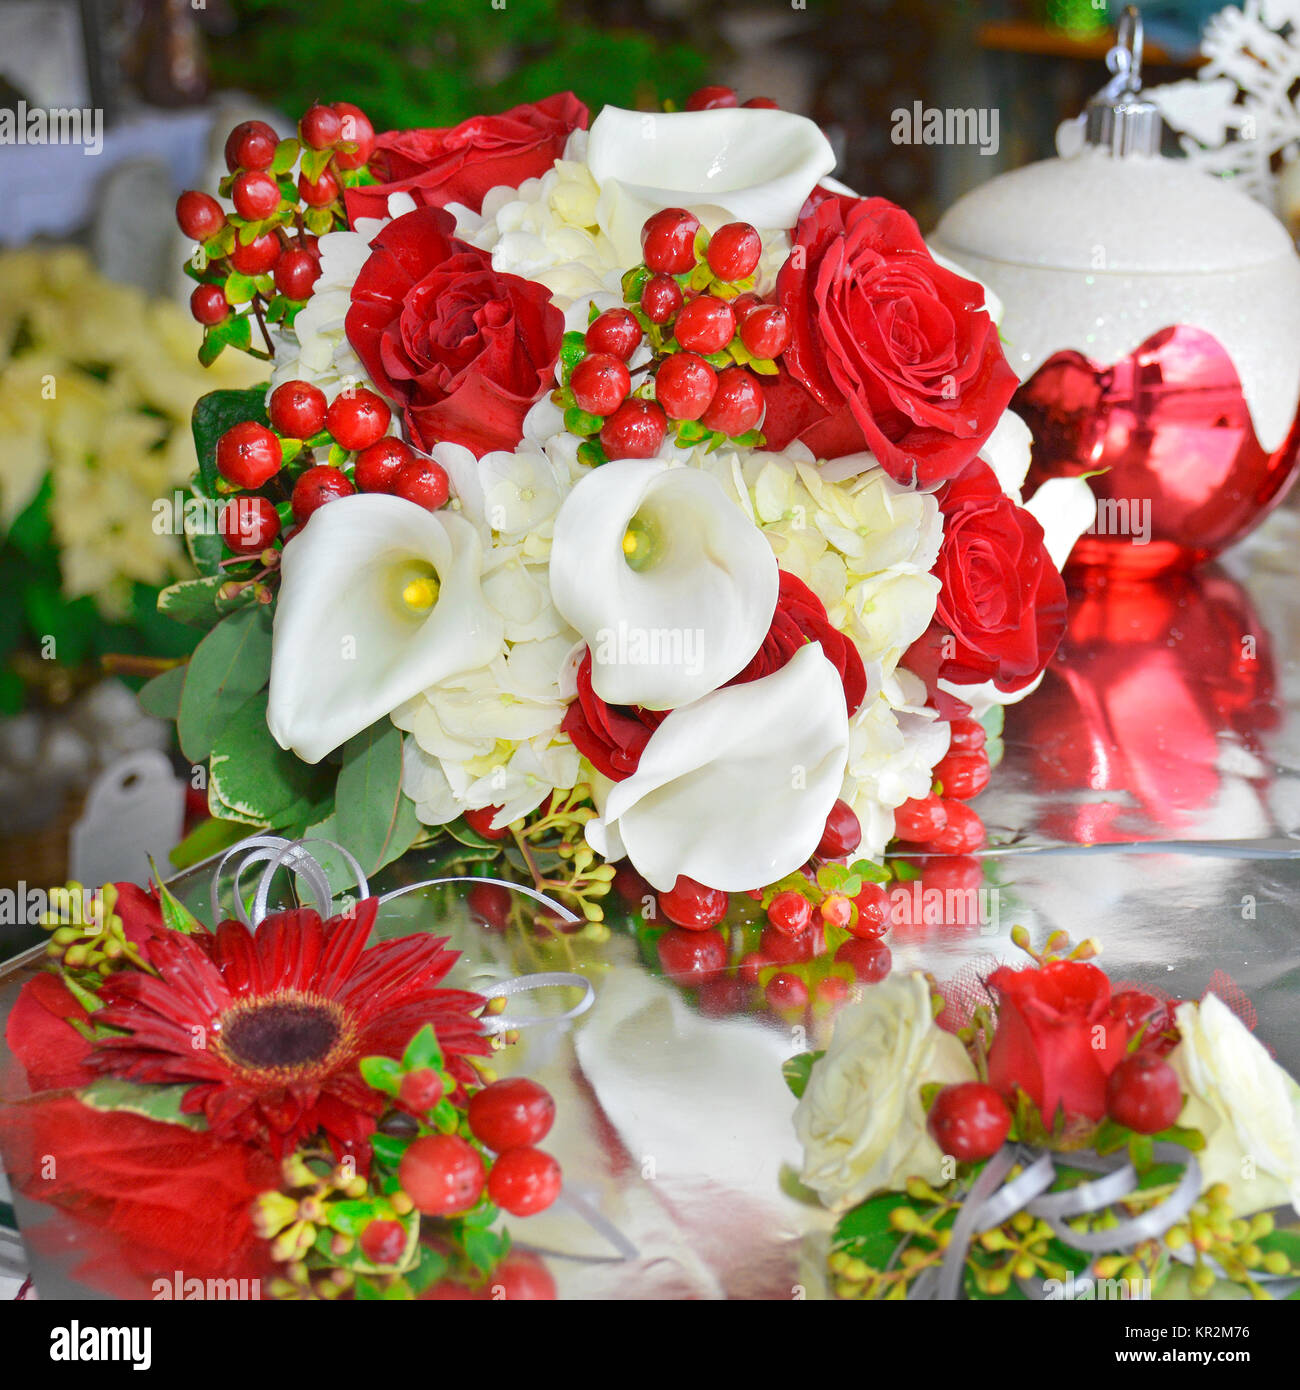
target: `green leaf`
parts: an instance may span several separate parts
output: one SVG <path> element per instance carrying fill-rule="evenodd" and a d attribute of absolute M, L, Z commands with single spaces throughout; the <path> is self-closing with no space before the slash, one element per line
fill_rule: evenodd
<path fill-rule="evenodd" d="M 921 1209 L 902 1192 L 890 1191 L 878 1194 L 846 1213 L 837 1224 L 833 1238 L 833 1249 L 846 1250 L 854 1257 L 864 1260 L 871 1268 L 880 1270 L 886 1267 L 901 1237 L 889 1223 L 892 1212 L 903 1205 Z"/>
<path fill-rule="evenodd" d="M 301 451 L 303 447 L 303 440 L 294 438 L 281 438 L 280 444 L 282 463 L 287 464 L 293 461 Z"/>
<path fill-rule="evenodd" d="M 193 763 L 207 759 L 221 733 L 239 709 L 269 682 L 271 643 L 270 611 L 263 605 L 238 611 L 223 620 L 200 641 L 188 665 L 178 713 L 178 734 L 183 751 Z"/>
<path fill-rule="evenodd" d="M 422 1244 L 418 1247 L 416 1267 L 407 1273 L 406 1281 L 414 1294 L 420 1294 L 432 1285 L 446 1273 L 449 1267 L 447 1258 L 428 1245 Z"/>
<path fill-rule="evenodd" d="M 375 1157 L 379 1162 L 394 1167 L 399 1164 L 407 1149 L 413 1141 L 414 1136 L 406 1137 L 376 1133 L 372 1135 L 371 1144 Z"/>
<path fill-rule="evenodd" d="M 289 173 L 293 168 L 297 160 L 300 147 L 298 141 L 292 137 L 280 141 L 275 150 L 269 172 L 274 176 Z"/>
<path fill-rule="evenodd" d="M 488 1275 L 506 1252 L 508 1245 L 505 1237 L 499 1233 L 491 1230 L 479 1228 L 468 1228 L 463 1233 L 463 1247 L 466 1257 L 475 1270 L 482 1275 Z"/>
<path fill-rule="evenodd" d="M 373 1089 L 395 1096 L 399 1093 L 403 1074 L 402 1066 L 395 1060 L 386 1056 L 379 1055 L 363 1057 L 358 1064 L 363 1080 Z"/>
<path fill-rule="evenodd" d="M 200 578 L 180 581 L 161 590 L 158 596 L 158 611 L 179 622 L 195 627 L 212 628 L 222 616 L 217 606 L 217 594 L 226 581 L 225 575 L 218 574 Z"/>
<path fill-rule="evenodd" d="M 863 881 L 883 884 L 890 881 L 892 876 L 888 868 L 868 860 L 863 859 L 855 861 L 849 866 L 851 873 Z"/>
<path fill-rule="evenodd" d="M 586 354 L 585 334 L 575 330 L 564 334 L 560 354 L 562 372 L 561 379 L 562 385 L 567 386 L 574 367 Z"/>
<path fill-rule="evenodd" d="M 215 817 L 208 817 L 198 823 L 168 854 L 169 861 L 176 869 L 186 869 L 230 848 L 248 835 L 248 825 Z"/>
<path fill-rule="evenodd" d="M 246 701 L 229 719 L 211 749 L 209 790 L 234 819 L 264 827 L 289 808 L 312 803 L 327 794 L 334 772 L 330 766 L 303 763 L 294 753 L 278 747 L 267 726 L 267 693 L 261 690 Z"/>
<path fill-rule="evenodd" d="M 748 365 L 751 370 L 760 375 L 773 376 L 779 375 L 779 368 L 774 360 L 762 358 L 751 358 Z"/>
<path fill-rule="evenodd" d="M 318 182 L 322 173 L 328 165 L 333 155 L 333 150 L 328 147 L 320 150 L 309 148 L 302 148 L 299 169 L 301 174 L 305 175 L 308 181 L 314 183 Z"/>
<path fill-rule="evenodd" d="M 411 1040 L 404 1052 L 401 1065 L 407 1071 L 441 1067 L 443 1059 L 436 1032 L 431 1025 L 425 1024 Z"/>
<path fill-rule="evenodd" d="M 314 207 L 308 209 L 304 216 L 304 222 L 308 231 L 317 236 L 329 233 L 333 228 L 333 213 L 327 208 L 320 208 Z"/>
<path fill-rule="evenodd" d="M 113 1078 L 102 1078 L 79 1090 L 76 1097 L 90 1109 L 102 1112 L 120 1111 L 140 1115 L 159 1122 L 181 1126 L 194 1131 L 204 1131 L 207 1127 L 202 1115 L 183 1114 L 180 1108 L 182 1099 L 190 1088 L 188 1084 L 170 1086 L 142 1085 Z"/>
<path fill-rule="evenodd" d="M 339 840 L 359 861 L 367 877 L 406 851 L 421 831 L 413 804 L 402 792 L 402 733 L 386 717 L 349 740 L 344 746 L 335 799 L 335 819 Z"/>
<path fill-rule="evenodd" d="M 252 277 L 237 271 L 232 271 L 225 282 L 224 291 L 228 304 L 236 306 L 251 302 L 256 292 L 256 286 Z"/>
<path fill-rule="evenodd" d="M 644 287 L 651 277 L 651 273 L 646 266 L 640 265 L 629 270 L 622 276 L 621 284 L 624 300 L 629 303 L 639 304 Z"/>
<path fill-rule="evenodd" d="M 137 697 L 141 708 L 145 713 L 157 718 L 174 721 L 178 715 L 181 692 L 185 676 L 185 665 L 178 665 L 150 680 L 138 693 Z"/>
<path fill-rule="evenodd" d="M 802 1098 L 809 1080 L 814 1065 L 825 1053 L 821 1051 L 801 1053 L 787 1059 L 782 1065 L 782 1073 L 787 1085 L 796 1098 Z"/>
<path fill-rule="evenodd" d="M 228 345 L 244 352 L 251 346 L 251 327 L 248 315 L 230 315 L 220 323 L 206 330 L 198 355 L 201 366 L 211 366 Z"/>
<path fill-rule="evenodd" d="M 187 934 L 204 931 L 204 926 L 198 919 L 167 887 L 155 870 L 154 878 L 157 883 L 164 926 L 171 930 Z"/>
<path fill-rule="evenodd" d="M 265 406 L 267 385 L 243 389 L 223 389 L 208 393 L 196 403 L 192 417 L 192 428 L 205 494 L 214 497 L 219 477 L 216 467 L 216 447 L 221 436 L 234 424 L 250 420 L 263 425 L 270 425 Z"/>

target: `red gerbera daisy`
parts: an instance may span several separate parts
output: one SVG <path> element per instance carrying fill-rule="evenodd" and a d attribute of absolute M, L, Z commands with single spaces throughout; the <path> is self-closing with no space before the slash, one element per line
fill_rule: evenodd
<path fill-rule="evenodd" d="M 364 1166 L 370 1157 L 369 1138 L 386 1100 L 362 1081 L 357 1063 L 363 1055 L 398 1056 L 423 1024 L 434 1025 L 449 1073 L 461 1084 L 475 1079 L 466 1055 L 488 1052 L 488 1043 L 474 1015 L 485 1001 L 476 993 L 436 988 L 456 958 L 443 938 L 417 934 L 364 948 L 378 909 L 376 899 L 366 899 L 348 913 L 325 922 L 310 908 L 271 914 L 252 932 L 236 921 L 222 922 L 214 934 L 168 932 L 151 944 L 151 960 L 159 976 L 123 971 L 104 981 L 96 1022 L 126 1030 L 126 1036 L 101 1039 L 86 1063 L 98 1070 L 142 1083 L 193 1083 L 183 1098 L 183 1111 L 204 1114 L 213 1133 L 268 1146 L 278 1159 L 321 1130 L 336 1154 L 353 1153 Z"/>

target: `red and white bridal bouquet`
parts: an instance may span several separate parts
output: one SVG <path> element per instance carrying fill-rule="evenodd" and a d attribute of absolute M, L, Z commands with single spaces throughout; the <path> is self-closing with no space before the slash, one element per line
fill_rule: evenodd
<path fill-rule="evenodd" d="M 231 344 L 269 359 L 265 391 L 213 393 L 195 412 L 201 466 L 192 501 L 217 517 L 190 537 L 199 576 L 166 592 L 161 607 L 212 629 L 187 668 L 163 676 L 145 702 L 177 717 L 185 753 L 210 765 L 209 808 L 226 822 L 342 841 L 372 870 L 439 832 L 481 849 L 512 836 L 524 851 L 552 846 L 564 869 L 536 879 L 597 921 L 617 861 L 626 859 L 687 926 L 717 921 L 731 892 L 760 889 L 799 871 L 811 858 L 880 857 L 893 839 L 961 855 L 984 843 L 980 819 L 966 804 L 990 775 L 980 717 L 1034 688 L 1065 629 L 1066 595 L 1059 568 L 1092 514 L 1085 484 L 1052 481 L 1021 505 L 1030 436 L 1006 406 L 1016 386 L 984 288 L 932 255 L 904 210 L 836 183 L 832 147 L 809 119 L 725 96 L 717 108 L 663 113 L 606 108 L 595 118 L 569 93 L 446 129 L 376 133 L 347 103 L 313 106 L 287 141 L 254 121 L 231 133 L 221 196 L 183 194 L 178 219 L 195 241 L 193 312 L 207 325 L 206 358 Z"/>

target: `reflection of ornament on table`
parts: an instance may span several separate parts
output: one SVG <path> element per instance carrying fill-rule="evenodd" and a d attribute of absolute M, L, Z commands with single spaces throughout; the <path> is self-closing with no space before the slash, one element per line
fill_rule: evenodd
<path fill-rule="evenodd" d="M 1279 721 L 1273 698 L 1278 675 L 1269 637 L 1246 592 L 1223 571 L 1212 568 L 1194 575 L 1165 575 L 1157 581 L 1114 578 L 1074 596 L 1061 654 L 1049 669 L 1035 701 L 1016 713 L 1016 742 L 1030 750 L 1033 781 L 1043 790 L 1087 790 L 1051 815 L 1053 835 L 1068 842 L 1101 843 L 1151 837 L 1153 826 L 1174 834 L 1212 830 L 1211 815 L 1227 800 L 1239 808 L 1232 834 L 1247 834 L 1234 784 L 1257 805 L 1269 782 L 1271 764 L 1260 741 Z"/>
<path fill-rule="evenodd" d="M 1115 77 L 1087 106 L 1083 144 L 1071 154 L 1008 173 L 969 194 L 947 213 L 934 236 L 935 246 L 990 285 L 1006 305 L 1001 330 L 1023 386 L 1017 405 L 1035 430 L 1035 480 L 1109 470 L 1089 481 L 1101 504 L 1094 530 L 1075 551 L 1075 562 L 1146 572 L 1199 562 L 1240 538 L 1280 500 L 1294 472 L 1297 440 L 1293 427 L 1300 390 L 1300 265 L 1288 236 L 1272 216 L 1236 189 L 1181 161 L 1160 157 L 1161 114 L 1140 88 L 1141 27 L 1132 8 L 1107 62 Z"/>
<path fill-rule="evenodd" d="M 1293 0 L 1245 0 L 1241 7 L 1229 6 L 1211 18 L 1204 31 L 1200 50 L 1207 61 L 1195 78 L 1152 88 L 1149 94 L 1174 132 L 1190 163 L 1209 174 L 1234 177 L 1239 188 L 1285 218 L 1295 233 L 1300 212 L 1300 105 L 1295 88 L 1300 75 L 1300 6 Z"/>

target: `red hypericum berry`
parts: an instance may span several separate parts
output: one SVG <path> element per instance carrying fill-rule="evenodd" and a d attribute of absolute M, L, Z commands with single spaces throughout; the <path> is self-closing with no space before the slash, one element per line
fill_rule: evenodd
<path fill-rule="evenodd" d="M 184 235 L 196 241 L 206 241 L 218 232 L 225 223 L 225 215 L 216 199 L 203 191 L 189 190 L 181 194 L 176 203 L 176 219 Z"/>
<path fill-rule="evenodd" d="M 359 489 L 366 492 L 383 492 L 388 493 L 393 491 L 400 471 L 404 465 L 415 461 L 415 456 L 410 448 L 397 436 L 385 436 L 358 453 L 354 469 L 354 479 Z"/>
<path fill-rule="evenodd" d="M 219 438 L 216 453 L 217 468 L 223 478 L 239 487 L 251 490 L 260 487 L 279 471 L 282 463 L 282 452 L 279 440 L 270 429 L 251 421 L 243 421 L 234 425 Z"/>
<path fill-rule="evenodd" d="M 991 768 L 987 754 L 981 749 L 968 752 L 949 752 L 933 769 L 933 778 L 942 785 L 944 797 L 964 801 L 972 799 L 985 789 L 990 778 Z"/>
<path fill-rule="evenodd" d="M 400 1162 L 398 1176 L 400 1185 L 421 1212 L 428 1215 L 446 1216 L 467 1210 L 477 1203 L 486 1181 L 480 1154 L 463 1138 L 448 1133 L 418 1137 L 407 1148 Z"/>
<path fill-rule="evenodd" d="M 218 530 L 227 546 L 236 554 L 259 554 L 270 546 L 280 531 L 280 517 L 274 505 L 265 497 L 251 495 L 234 498 L 223 507 L 218 520 Z"/>
<path fill-rule="evenodd" d="M 503 808 L 499 806 L 488 806 L 488 807 L 466 810 L 463 814 L 463 818 L 472 830 L 482 837 L 491 840 L 498 840 L 506 838 L 510 834 L 509 827 L 493 828 L 492 821 Z"/>
<path fill-rule="evenodd" d="M 430 1066 L 404 1074 L 400 1083 L 398 1099 L 400 1104 L 413 1114 L 424 1115 L 438 1104 L 443 1094 L 443 1082 L 437 1071 Z"/>
<path fill-rule="evenodd" d="M 191 313 L 198 322 L 206 326 L 212 326 L 225 320 L 230 311 L 230 306 L 221 287 L 216 285 L 203 284 L 196 287 L 190 298 Z"/>
<path fill-rule="evenodd" d="M 766 909 L 767 918 L 774 928 L 789 936 L 798 936 L 808 928 L 812 915 L 812 906 L 808 899 L 801 894 L 792 890 L 785 890 L 776 895 Z"/>
<path fill-rule="evenodd" d="M 769 1005 L 778 1012 L 789 1012 L 803 1009 L 808 1003 L 809 994 L 807 986 L 803 979 L 792 972 L 780 971 L 769 979 L 765 987 L 765 997 Z"/>
<path fill-rule="evenodd" d="M 315 182 L 310 180 L 300 172 L 297 183 L 299 196 L 309 207 L 322 207 L 330 205 L 339 197 L 340 188 L 337 180 L 330 170 L 326 168 Z"/>
<path fill-rule="evenodd" d="M 327 409 L 326 396 L 317 386 L 300 379 L 294 379 L 283 383 L 272 392 L 268 407 L 269 416 L 273 427 L 284 437 L 306 439 L 315 436 L 324 429 Z"/>
<path fill-rule="evenodd" d="M 690 271 L 696 263 L 694 244 L 700 225 L 699 219 L 684 208 L 667 208 L 653 214 L 643 225 L 641 236 L 644 262 L 650 270 L 673 275 Z"/>
<path fill-rule="evenodd" d="M 540 1143 L 551 1128 L 555 1114 L 555 1102 L 547 1089 L 526 1077 L 510 1077 L 490 1084 L 470 1097 L 467 1112 L 468 1123 L 474 1136 L 488 1148 L 499 1153 Z"/>
<path fill-rule="evenodd" d="M 1115 1067 L 1107 1081 L 1106 1092 L 1107 1114 L 1117 1123 L 1141 1134 L 1155 1134 L 1169 1128 L 1177 1122 L 1183 1103 L 1179 1079 L 1173 1068 L 1156 1053 L 1143 1050 L 1125 1058 Z"/>
<path fill-rule="evenodd" d="M 828 815 L 822 837 L 815 852 L 819 857 L 829 859 L 841 859 L 856 850 L 861 841 L 861 827 L 855 812 L 843 801 L 837 798 Z"/>
<path fill-rule="evenodd" d="M 939 833 L 931 837 L 928 847 L 939 853 L 953 855 L 966 855 L 984 846 L 986 836 L 983 823 L 978 814 L 963 802 L 945 797 L 942 802 L 946 813 L 946 824 Z"/>
<path fill-rule="evenodd" d="M 683 304 L 683 292 L 675 279 L 665 273 L 657 273 L 650 277 L 643 288 L 641 298 L 641 309 L 653 323 L 660 324 L 668 322 Z"/>
<path fill-rule="evenodd" d="M 679 344 L 688 350 L 705 354 L 718 352 L 730 342 L 735 332 L 735 317 L 730 303 L 711 295 L 701 294 L 683 307 L 677 316 L 673 332 Z"/>
<path fill-rule="evenodd" d="M 669 417 L 678 420 L 698 420 L 712 400 L 717 384 L 717 373 L 704 359 L 692 352 L 678 352 L 667 357 L 660 364 L 655 377 L 655 397 Z"/>
<path fill-rule="evenodd" d="M 607 416 L 613 413 L 627 397 L 631 389 L 630 374 L 624 361 L 613 353 L 589 353 L 577 363 L 570 378 L 570 385 L 577 405 L 583 410 L 595 415 Z"/>
<path fill-rule="evenodd" d="M 234 269 L 245 275 L 254 276 L 264 274 L 273 270 L 281 255 L 281 243 L 273 233 L 265 232 L 246 245 L 239 244 L 237 240 L 230 252 L 229 258 Z"/>
<path fill-rule="evenodd" d="M 895 810 L 895 834 L 897 838 L 918 844 L 926 844 L 947 825 L 947 814 L 942 799 L 932 794 L 922 798 L 912 798 L 906 801 Z"/>
<path fill-rule="evenodd" d="M 392 1265 L 402 1258 L 407 1246 L 407 1231 L 399 1221 L 387 1219 L 373 1219 L 365 1226 L 360 1235 L 359 1242 L 361 1252 L 373 1265 Z"/>
<path fill-rule="evenodd" d="M 299 123 L 299 134 L 304 144 L 315 150 L 323 150 L 330 147 L 341 137 L 342 123 L 339 114 L 329 106 L 317 104 L 309 108 Z"/>
<path fill-rule="evenodd" d="M 764 928 L 760 937 L 759 952 L 768 964 L 791 964 L 809 960 L 817 953 L 822 936 L 818 923 L 799 935 L 790 936 L 770 925 Z"/>
<path fill-rule="evenodd" d="M 832 975 L 822 978 L 815 986 L 816 1002 L 834 1007 L 840 1005 L 847 999 L 849 992 L 848 982 L 841 977 Z"/>
<path fill-rule="evenodd" d="M 725 368 L 719 375 L 717 390 L 701 421 L 706 427 L 732 437 L 744 434 L 758 425 L 763 415 L 764 401 L 761 389 L 754 375 L 741 366 Z"/>
<path fill-rule="evenodd" d="M 725 891 L 707 887 L 682 874 L 677 879 L 672 889 L 660 893 L 658 899 L 661 912 L 674 924 L 690 929 L 703 930 L 713 926 L 724 918 L 728 909 L 729 897 Z"/>
<path fill-rule="evenodd" d="M 333 109 L 340 119 L 340 129 L 336 144 L 355 144 L 358 148 L 350 151 L 339 148 L 333 157 L 339 167 L 346 170 L 358 169 L 366 164 L 374 150 L 376 139 L 373 124 L 360 108 L 349 102 L 334 102 Z"/>
<path fill-rule="evenodd" d="M 497 931 L 505 931 L 512 901 L 510 891 L 500 884 L 478 883 L 471 888 L 466 897 L 466 905 L 472 916 L 485 925 Z"/>
<path fill-rule="evenodd" d="M 921 879 L 923 889 L 936 889 L 944 893 L 960 893 L 964 895 L 971 889 L 979 891 L 984 881 L 984 870 L 981 861 L 969 856 L 958 855 L 938 857 L 921 862 Z"/>
<path fill-rule="evenodd" d="M 391 410 L 387 403 L 375 393 L 365 389 L 359 389 L 351 393 L 340 395 L 327 407 L 326 428 L 343 449 L 359 452 L 385 435 L 390 424 Z"/>
<path fill-rule="evenodd" d="M 445 505 L 450 495 L 450 481 L 446 470 L 433 459 L 416 458 L 400 467 L 392 487 L 393 494 L 434 512 Z"/>
<path fill-rule="evenodd" d="M 767 304 L 754 308 L 740 323 L 739 333 L 743 345 L 754 357 L 770 359 L 775 358 L 789 346 L 792 334 L 788 314 L 779 306 Z"/>
<path fill-rule="evenodd" d="M 752 292 L 744 292 L 731 301 L 733 310 L 738 324 L 742 323 L 748 314 L 765 303 L 760 296 Z"/>
<path fill-rule="evenodd" d="M 758 265 L 762 251 L 762 242 L 757 229 L 745 222 L 727 223 L 712 234 L 707 250 L 707 258 L 710 268 L 718 279 L 729 282 L 740 280 L 751 274 Z"/>
<path fill-rule="evenodd" d="M 627 458 L 650 458 L 657 454 L 665 437 L 667 422 L 663 409 L 657 404 L 637 398 L 630 398 L 607 420 L 600 432 L 600 440 L 607 456 L 611 460 Z"/>
<path fill-rule="evenodd" d="M 715 109 L 737 107 L 738 97 L 734 89 L 724 85 L 706 85 L 693 92 L 687 99 L 683 108 L 687 111 L 701 111 Z"/>
<path fill-rule="evenodd" d="M 781 109 L 776 101 L 770 97 L 758 96 L 747 100 L 741 105 L 745 108 L 752 109 Z"/>
<path fill-rule="evenodd" d="M 835 954 L 835 962 L 849 965 L 858 980 L 864 983 L 877 983 L 888 975 L 892 966 L 892 954 L 888 946 L 880 939 L 868 940 L 851 937 L 840 945 Z"/>
<path fill-rule="evenodd" d="M 987 741 L 986 731 L 978 721 L 970 718 L 960 718 L 950 721 L 950 731 L 949 752 L 960 751 L 968 752 L 983 749 Z"/>
<path fill-rule="evenodd" d="M 774 963 L 760 951 L 752 951 L 742 957 L 737 968 L 737 976 L 744 983 L 751 986 L 757 984 L 759 972 Z"/>
<path fill-rule="evenodd" d="M 488 1195 L 491 1201 L 513 1216 L 526 1217 L 548 1208 L 560 1194 L 562 1183 L 561 1167 L 553 1157 L 535 1148 L 521 1146 L 500 1154 L 493 1164 L 488 1179 Z"/>
<path fill-rule="evenodd" d="M 508 1301 L 554 1301 L 558 1297 L 555 1281 L 539 1257 L 531 1252 L 516 1249 L 511 1251 L 493 1271 L 487 1293 L 491 1300 Z"/>
<path fill-rule="evenodd" d="M 989 1085 L 978 1081 L 946 1086 L 936 1096 L 928 1116 L 927 1128 L 941 1151 L 963 1162 L 977 1162 L 989 1158 L 1000 1149 L 1010 1129 L 1011 1113 L 1001 1095 Z"/>
<path fill-rule="evenodd" d="M 274 129 L 265 122 L 255 120 L 244 122 L 234 127 L 226 141 L 224 152 L 227 168 L 232 173 L 240 169 L 265 170 L 270 168 L 279 139 Z"/>
<path fill-rule="evenodd" d="M 876 939 L 887 929 L 889 920 L 889 893 L 880 883 L 867 882 L 854 899 L 856 914 L 847 926 L 847 930 L 854 936 L 864 939 Z"/>
<path fill-rule="evenodd" d="M 725 969 L 727 962 L 727 949 L 725 940 L 719 931 L 672 927 L 662 932 L 656 944 L 659 960 L 664 973 L 676 983 L 685 987 L 693 986 Z"/>
<path fill-rule="evenodd" d="M 847 929 L 852 918 L 853 905 L 850 899 L 842 894 L 831 894 L 820 904 L 819 913 L 822 921 L 828 925 Z"/>
<path fill-rule="evenodd" d="M 284 252 L 276 264 L 274 275 L 276 287 L 283 296 L 294 300 L 305 300 L 310 294 L 321 272 L 320 260 L 306 249 L 295 248 Z"/>
<path fill-rule="evenodd" d="M 244 171 L 235 177 L 231 193 L 236 212 L 247 221 L 259 221 L 268 217 L 279 205 L 281 198 L 279 186 L 276 180 L 268 174 L 260 171 Z"/>
<path fill-rule="evenodd" d="M 718 974 L 702 982 L 697 993 L 696 1001 L 701 1013 L 709 1017 L 727 1017 L 743 1010 L 747 1007 L 750 995 L 750 987 L 736 976 L 724 974 Z"/>
<path fill-rule="evenodd" d="M 323 505 L 355 493 L 355 486 L 339 468 L 328 465 L 315 465 L 305 470 L 298 478 L 294 485 L 291 500 L 293 515 L 296 522 L 301 525 Z"/>
<path fill-rule="evenodd" d="M 653 890 L 643 876 L 628 863 L 624 862 L 618 866 L 613 881 L 614 890 L 624 902 L 639 908 L 647 897 L 653 896 Z"/>
<path fill-rule="evenodd" d="M 626 362 L 641 343 L 643 334 L 640 324 L 630 310 L 622 308 L 613 308 L 602 313 L 586 328 L 585 345 L 590 352 L 610 354 Z"/>

